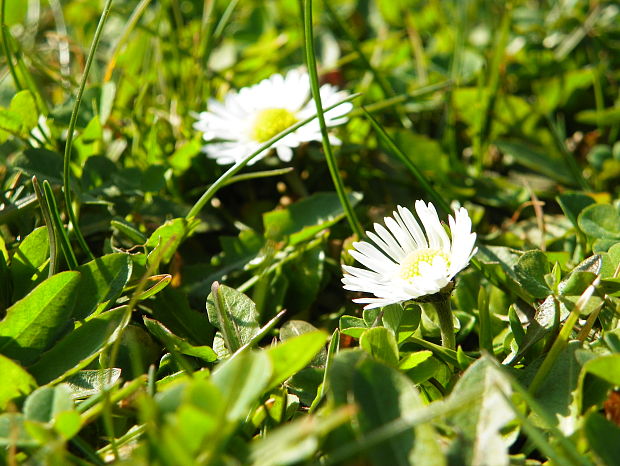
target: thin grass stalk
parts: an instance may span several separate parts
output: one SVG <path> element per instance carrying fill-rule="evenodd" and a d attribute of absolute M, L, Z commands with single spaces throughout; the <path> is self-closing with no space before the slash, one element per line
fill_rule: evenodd
<path fill-rule="evenodd" d="M 387 144 L 388 148 L 405 166 L 411 173 L 418 182 L 429 197 L 447 213 L 451 212 L 449 204 L 430 184 L 422 173 L 417 167 L 403 152 L 389 136 L 385 130 L 379 124 L 369 112 L 362 107 L 364 114 L 380 137 Z"/>
<path fill-rule="evenodd" d="M 343 182 L 338 170 L 337 164 L 330 143 L 321 100 L 320 94 L 316 60 L 313 43 L 312 12 L 312 0 L 304 0 L 304 21 L 305 43 L 307 66 L 309 75 L 312 94 L 316 106 L 317 116 L 322 136 L 322 140 L 325 156 L 328 166 L 336 191 L 344 210 L 348 221 L 353 232 L 360 238 L 364 235 L 362 227 L 357 218 L 350 202 L 346 194 Z"/>
<path fill-rule="evenodd" d="M 50 207 L 46 200 L 45 194 L 41 188 L 35 175 L 32 178 L 32 182 L 34 189 L 48 233 L 49 242 L 50 258 L 48 276 L 49 277 L 53 276 L 57 271 L 58 263 L 57 259 L 58 253 L 57 241 L 55 229 Z"/>
<path fill-rule="evenodd" d="M 256 150 L 243 159 L 237 162 L 232 166 L 213 183 L 202 195 L 190 210 L 185 218 L 188 220 L 195 218 L 218 191 L 222 187 L 229 183 L 229 179 L 235 175 L 247 165 L 251 161 L 266 150 L 270 148 L 274 143 L 303 126 L 317 118 L 317 114 L 293 125 L 270 139 L 263 144 Z M 358 97 L 360 94 L 353 94 L 331 106 L 325 109 L 329 110 Z"/>
<path fill-rule="evenodd" d="M 68 266 L 70 270 L 74 270 L 78 268 L 78 263 L 73 250 L 72 250 L 67 232 L 62 223 L 59 210 L 57 206 L 54 194 L 50 184 L 47 180 L 43 180 L 43 192 L 45 197 L 45 201 L 49 208 L 49 211 L 57 234 L 57 238 Z"/>
<path fill-rule="evenodd" d="M 6 0 L 0 0 L 0 27 L 2 36 L 2 40 L 3 48 L 11 76 L 14 82 L 15 87 L 19 90 L 23 89 L 23 88 L 19 79 L 13 63 L 13 56 L 10 45 L 9 40 L 10 32 L 9 34 L 8 28 L 5 21 L 5 16 Z"/>
<path fill-rule="evenodd" d="M 112 0 L 106 0 L 103 11 L 96 29 L 89 53 L 86 62 L 85 67 L 76 97 L 76 101 L 73 107 L 69 124 L 64 156 L 63 173 L 63 185 L 66 208 L 77 239 L 80 246 L 91 261 L 95 258 L 88 246 L 84 237 L 81 232 L 78 224 L 77 217 L 72 205 L 72 199 L 70 183 L 70 166 L 72 146 L 75 128 L 79 109 L 89 73 L 95 54 L 97 48 L 101 38 L 102 31 L 110 12 Z"/>

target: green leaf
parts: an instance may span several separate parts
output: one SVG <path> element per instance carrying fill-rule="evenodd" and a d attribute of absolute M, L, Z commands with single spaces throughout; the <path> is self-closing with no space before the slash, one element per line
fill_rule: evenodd
<path fill-rule="evenodd" d="M 292 313 L 301 312 L 306 310 L 313 304 L 320 289 L 324 269 L 325 253 L 322 248 L 322 245 L 305 251 L 299 255 L 297 259 L 288 263 L 284 271 L 289 283 L 289 296 L 287 309 Z"/>
<path fill-rule="evenodd" d="M 493 365 L 483 357 L 471 365 L 461 377 L 452 391 L 450 398 L 457 406 L 459 398 L 465 398 L 466 402 L 461 403 L 462 408 L 448 417 L 448 422 L 457 429 L 461 437 L 458 449 L 453 450 L 458 459 L 454 458 L 459 464 L 482 464 L 509 465 L 508 449 L 512 441 L 503 437 L 500 431 L 514 418 L 514 413 L 503 395 L 510 397 L 511 391 L 510 383 L 498 371 Z M 474 393 L 480 393 L 478 397 L 471 398 Z"/>
<path fill-rule="evenodd" d="M 27 90 L 24 90 L 17 93 L 12 99 L 10 105 L 10 111 L 19 117 L 21 121 L 21 132 L 26 133 L 36 126 L 38 121 L 38 112 L 34 98 L 31 92 Z"/>
<path fill-rule="evenodd" d="M 105 312 L 82 325 L 70 333 L 43 355 L 39 361 L 30 368 L 31 372 L 41 384 L 46 383 L 70 376 L 85 367 L 119 336 L 120 328 L 127 323 L 125 317 L 127 310 L 125 306 Z"/>
<path fill-rule="evenodd" d="M 63 158 L 59 153 L 45 149 L 37 148 L 39 149 L 26 149 L 14 160 L 14 165 L 22 170 L 31 177 L 36 176 L 40 182 L 47 180 L 51 183 L 57 185 L 62 185 L 63 162 Z"/>
<path fill-rule="evenodd" d="M 370 437 L 374 431 L 392 423 L 412 419 L 423 405 L 418 393 L 411 381 L 397 371 L 371 359 L 364 359 L 357 364 L 352 380 L 352 390 L 355 402 L 359 405 L 358 417 L 359 427 L 363 435 L 359 440 L 360 445 L 364 445 L 366 436 Z M 445 458 L 439 446 L 437 435 L 431 426 L 426 424 L 390 436 L 381 443 L 372 442 L 368 452 L 373 464 L 400 465 L 445 465 Z"/>
<path fill-rule="evenodd" d="M 217 355 L 210 346 L 193 346 L 185 340 L 175 335 L 161 323 L 155 320 L 144 317 L 144 322 L 149 332 L 166 345 L 169 350 L 173 350 L 191 356 L 197 357 L 207 362 L 212 362 L 217 360 Z"/>
<path fill-rule="evenodd" d="M 312 237 L 322 230 L 332 225 L 344 217 L 344 213 L 339 199 L 336 193 L 316 193 L 284 209 L 275 210 L 264 214 L 263 219 L 266 237 L 281 242 L 287 235 L 291 244 L 296 244 Z M 360 194 L 353 193 L 348 196 L 353 206 L 361 200 Z"/>
<path fill-rule="evenodd" d="M 44 280 L 47 276 L 47 267 L 49 260 L 49 236 L 47 231 L 47 227 L 40 227 L 35 229 L 27 236 L 23 240 L 13 255 L 9 268 L 12 277 L 13 287 L 13 301 L 20 299 L 26 295 L 33 287 Z"/>
<path fill-rule="evenodd" d="M 4 381 L 0 386 L 0 410 L 4 410 L 7 406 L 9 401 L 20 396 L 30 393 L 37 385 L 33 377 L 20 366 L 10 359 L 4 356 L 0 355 L 0 372 Z"/>
<path fill-rule="evenodd" d="M 69 411 L 64 411 L 57 414 L 54 420 L 54 429 L 66 440 L 70 439 L 76 435 L 80 430 L 82 426 L 82 420 L 80 414 L 74 410 Z"/>
<path fill-rule="evenodd" d="M 2 137 L 0 141 L 4 142 L 9 136 L 9 134 L 17 134 L 17 135 L 21 133 L 22 121 L 20 116 L 14 112 L 10 110 L 0 108 L 0 131 L 2 131 Z"/>
<path fill-rule="evenodd" d="M 515 160 L 522 165 L 534 171 L 545 175 L 552 179 L 568 185 L 574 184 L 573 177 L 568 169 L 562 161 L 548 155 L 543 148 L 535 148 L 517 141 L 497 140 L 495 143 L 501 151 L 514 157 Z"/>
<path fill-rule="evenodd" d="M 607 204 L 595 204 L 583 209 L 578 218 L 578 223 L 580 228 L 586 235 L 597 238 L 616 239 L 620 239 L 620 215 L 614 206 Z"/>
<path fill-rule="evenodd" d="M 75 317 L 80 320 L 86 318 L 99 308 L 99 312 L 112 304 L 119 297 L 131 274 L 132 264 L 128 254 L 116 253 L 97 258 L 83 265 L 76 269 L 81 273 L 82 278 L 78 293 Z"/>
<path fill-rule="evenodd" d="M 437 359 L 432 357 L 433 353 L 427 350 L 405 354 L 398 365 L 399 370 L 406 372 L 407 376 L 416 384 L 420 384 L 435 376 L 441 365 Z"/>
<path fill-rule="evenodd" d="M 546 256 L 542 251 L 535 250 L 525 252 L 519 259 L 514 270 L 520 284 L 533 296 L 541 299 L 545 298 L 552 293 L 545 281 L 545 274 L 550 273 L 550 265 Z"/>
<path fill-rule="evenodd" d="M 317 331 L 318 329 L 313 325 L 305 321 L 299 320 L 289 320 L 282 325 L 279 336 L 281 341 L 286 341 L 297 336 L 308 333 Z M 327 352 L 326 348 L 322 348 L 317 355 L 313 359 L 310 364 L 314 366 L 324 366 L 326 362 Z"/>
<path fill-rule="evenodd" d="M 351 407 L 347 406 L 328 413 L 323 413 L 319 416 L 305 416 L 270 432 L 265 436 L 261 436 L 251 443 L 251 451 L 250 458 L 252 466 L 280 466 L 286 464 L 310 464 L 313 455 L 318 449 L 320 445 L 320 438 L 337 427 L 351 420 L 353 413 Z"/>
<path fill-rule="evenodd" d="M 265 352 L 242 352 L 236 356 L 217 366 L 210 379 L 224 397 L 221 406 L 225 407 L 225 416 L 231 422 L 235 422 L 246 417 L 252 407 L 258 403 L 260 397 L 267 389 L 268 382 L 272 379 L 273 369 L 270 359 Z"/>
<path fill-rule="evenodd" d="M 207 310 L 210 322 L 221 332 L 229 352 L 233 353 L 245 344 L 251 341 L 254 335 L 260 331 L 259 316 L 254 302 L 244 294 L 232 288 L 214 283 L 212 288 L 212 292 L 207 299 Z"/>
<path fill-rule="evenodd" d="M 589 445 L 592 450 L 602 463 L 608 466 L 616 466 L 620 457 L 620 428 L 614 423 L 608 420 L 600 414 L 596 412 L 592 412 L 586 417 L 583 429 Z"/>
<path fill-rule="evenodd" d="M 76 295 L 75 291 L 80 279 L 80 273 L 72 271 L 66 271 L 55 275 L 45 280 L 24 298 L 17 302 L 7 310 L 7 314 L 4 320 L 0 322 L 0 353 L 17 360 L 25 364 L 29 364 L 36 360 L 43 351 L 50 347 L 62 330 L 71 319 Z"/>
<path fill-rule="evenodd" d="M 192 234 L 200 222 L 198 219 L 188 220 L 184 218 L 178 218 L 168 221 L 163 225 L 157 228 L 151 235 L 146 243 L 146 247 L 152 249 L 148 257 L 158 257 L 161 253 L 161 263 L 168 263 L 183 241 Z"/>
<path fill-rule="evenodd" d="M 275 346 L 269 348 L 265 351 L 272 363 L 273 370 L 268 387 L 270 389 L 277 386 L 308 365 L 324 346 L 327 340 L 328 336 L 324 331 L 312 331 L 289 339 Z"/>
<path fill-rule="evenodd" d="M 571 221 L 575 227 L 578 227 L 578 218 L 580 213 L 587 207 L 595 203 L 595 200 L 591 197 L 585 194 L 578 192 L 567 192 L 560 195 L 556 198 L 560 206 L 567 217 Z"/>
<path fill-rule="evenodd" d="M 360 318 L 346 315 L 340 316 L 339 324 L 339 328 L 341 333 L 355 338 L 360 338 L 362 334 L 366 331 L 367 327 L 365 321 Z"/>
<path fill-rule="evenodd" d="M 365 351 L 376 359 L 390 366 L 395 367 L 398 365 L 398 346 L 394 334 L 389 330 L 383 327 L 377 327 L 366 330 L 360 339 L 360 347 Z"/>
<path fill-rule="evenodd" d="M 81 370 L 65 379 L 64 384 L 70 389 L 72 398 L 76 399 L 83 398 L 94 395 L 111 386 L 121 377 L 121 369 L 117 368 L 110 368 L 108 369 Z"/>
<path fill-rule="evenodd" d="M 66 386 L 62 384 L 54 387 L 46 386 L 34 391 L 26 400 L 24 407 L 24 414 L 26 419 L 30 421 L 36 421 L 46 423 L 52 421 L 60 412 L 74 410 L 74 405 L 70 389 Z"/>

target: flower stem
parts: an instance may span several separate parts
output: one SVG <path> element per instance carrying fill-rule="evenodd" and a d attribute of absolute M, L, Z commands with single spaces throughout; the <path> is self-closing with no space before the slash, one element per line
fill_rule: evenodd
<path fill-rule="evenodd" d="M 443 299 L 431 302 L 437 314 L 439 322 L 442 344 L 446 348 L 454 350 L 456 349 L 455 336 L 450 300 L 450 296 L 449 294 Z"/>

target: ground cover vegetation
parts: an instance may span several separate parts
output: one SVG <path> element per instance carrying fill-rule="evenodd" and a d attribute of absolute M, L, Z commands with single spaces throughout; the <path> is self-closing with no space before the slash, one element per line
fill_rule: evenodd
<path fill-rule="evenodd" d="M 620 8 L 615 2 L 576 0 L 537 1 L 297 0 L 0 0 L 0 193 L 0 464 L 223 464 L 618 465 L 620 455 L 620 326 L 620 183 Z"/>

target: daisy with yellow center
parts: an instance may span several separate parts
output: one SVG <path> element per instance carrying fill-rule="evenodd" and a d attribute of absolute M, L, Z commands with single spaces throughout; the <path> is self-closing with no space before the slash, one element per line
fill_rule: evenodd
<path fill-rule="evenodd" d="M 293 125 L 316 114 L 316 106 L 310 99 L 310 81 L 307 73 L 293 69 L 284 76 L 276 74 L 252 86 L 228 93 L 222 102 L 210 98 L 207 110 L 198 114 L 194 128 L 202 132 L 204 140 L 209 142 L 202 148 L 208 157 L 215 159 L 218 164 L 228 164 L 237 162 L 257 150 L 259 146 Z M 318 121 L 314 120 L 272 144 L 279 158 L 286 163 L 292 159 L 293 149 L 305 142 L 322 140 Z M 347 119 L 346 115 L 352 108 L 352 104 L 347 102 L 324 113 L 327 127 L 332 127 L 345 123 Z M 327 84 L 320 87 L 321 102 L 325 108 L 335 104 L 348 96 L 348 92 L 342 91 L 331 85 Z M 330 143 L 335 144 L 341 143 L 336 137 L 330 134 Z M 261 156 L 253 159 L 251 164 L 268 154 L 267 150 Z"/>
<path fill-rule="evenodd" d="M 437 293 L 446 287 L 457 273 L 468 265 L 469 261 L 476 251 L 474 247 L 476 234 L 471 232 L 472 223 L 465 208 L 456 209 L 454 217 L 449 216 L 450 238 L 441 224 L 434 206 L 419 200 L 415 202 L 415 209 L 423 227 L 424 232 L 410 210 L 399 206 L 392 216 L 384 219 L 385 227 L 379 224 L 374 225 L 375 232 L 368 231 L 367 235 L 375 245 L 365 241 L 353 243 L 354 249 L 348 252 L 367 269 L 343 265 L 344 275 L 342 281 L 346 290 L 369 293 L 374 297 L 357 298 L 355 302 L 366 304 L 365 309 L 381 307 L 391 304 L 419 298 Z"/>

